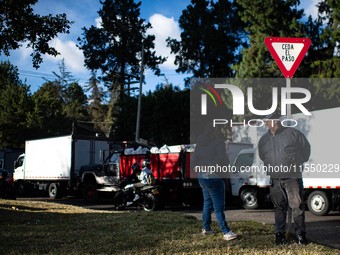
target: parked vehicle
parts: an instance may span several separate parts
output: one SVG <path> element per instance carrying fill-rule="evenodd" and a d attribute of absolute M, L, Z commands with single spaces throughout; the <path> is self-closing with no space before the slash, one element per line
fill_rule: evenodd
<path fill-rule="evenodd" d="M 47 191 L 50 198 L 55 198 L 65 196 L 73 192 L 82 192 L 84 199 L 90 202 L 95 202 L 98 198 L 98 192 L 103 191 L 108 191 L 112 192 L 118 190 L 118 183 L 117 170 L 115 162 L 106 162 L 102 163 L 99 156 L 101 150 L 110 149 L 110 140 L 102 138 L 77 137 L 73 135 L 25 141 L 25 153 L 19 156 L 14 165 L 14 184 L 17 188 L 20 194 L 25 194 L 35 189 Z"/>
<path fill-rule="evenodd" d="M 338 134 L 338 126 L 331 121 L 335 116 L 339 116 L 340 112 L 340 108 L 333 108 L 331 109 L 321 110 L 312 112 L 312 116 L 306 116 L 303 114 L 293 114 L 292 117 L 297 123 L 296 129 L 300 130 L 304 134 L 311 144 L 311 154 L 308 162 L 304 163 L 304 170 L 302 174 L 306 202 L 309 210 L 316 215 L 325 215 L 331 210 L 340 210 L 340 168 L 339 151 L 340 137 Z M 261 128 L 238 126 L 233 131 L 233 138 L 238 141 L 246 141 L 254 144 L 254 148 L 240 151 L 234 164 L 236 171 L 232 173 L 231 182 L 233 196 L 238 196 L 242 200 L 244 209 L 256 209 L 262 201 L 270 201 L 269 196 L 269 177 L 263 167 L 263 163 L 259 158 L 257 148 L 258 141 L 267 129 Z"/>
<path fill-rule="evenodd" d="M 18 158 L 18 156 L 24 153 L 24 149 L 13 149 L 5 147 L 3 147 L 0 151 L 0 172 L 1 170 L 5 170 L 8 172 L 10 177 L 12 177 L 14 170 L 13 162 Z"/>
<path fill-rule="evenodd" d="M 99 198 L 101 193 L 105 192 L 114 197 L 116 192 L 120 191 L 119 186 L 119 181 L 132 174 L 131 166 L 135 163 L 140 163 L 147 158 L 151 161 L 151 168 L 156 179 L 156 184 L 162 191 L 162 204 L 177 204 L 194 205 L 202 202 L 202 193 L 197 179 L 197 175 L 190 170 L 190 159 L 194 149 L 194 145 L 185 145 L 167 146 L 158 150 L 152 150 L 150 146 L 144 145 L 134 142 L 113 142 L 106 138 L 82 137 L 73 135 L 26 141 L 25 151 L 15 162 L 14 183 L 21 195 L 26 194 L 33 190 L 45 190 L 52 199 L 72 194 L 81 194 L 87 203 L 95 203 Z M 233 162 L 240 150 L 246 148 L 252 148 L 252 144 L 242 143 L 229 143 L 225 143 L 228 148 L 230 162 Z"/>

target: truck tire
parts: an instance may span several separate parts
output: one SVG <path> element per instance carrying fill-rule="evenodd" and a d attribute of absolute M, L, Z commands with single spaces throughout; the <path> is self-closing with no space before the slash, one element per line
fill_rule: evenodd
<path fill-rule="evenodd" d="M 308 197 L 307 205 L 310 212 L 311 212 L 315 215 L 322 216 L 326 215 L 330 211 L 330 207 L 328 197 L 326 192 L 317 190 L 315 191 L 313 191 Z"/>
<path fill-rule="evenodd" d="M 85 187 L 83 190 L 83 199 L 88 203 L 96 203 L 99 199 L 99 191 L 98 193 L 96 186 L 94 184 L 90 184 L 86 186 Z"/>
<path fill-rule="evenodd" d="M 19 183 L 15 184 L 15 186 L 17 190 L 19 195 L 24 196 L 27 194 L 27 189 L 24 184 L 25 183 Z"/>
<path fill-rule="evenodd" d="M 242 203 L 243 208 L 246 209 L 255 209 L 259 207 L 258 196 L 256 188 L 249 187 L 245 187 L 241 192 L 240 196 Z"/>
<path fill-rule="evenodd" d="M 61 196 L 59 194 L 60 192 L 59 187 L 57 183 L 50 183 L 48 186 L 48 187 L 47 191 L 49 196 L 51 199 L 55 199 Z"/>

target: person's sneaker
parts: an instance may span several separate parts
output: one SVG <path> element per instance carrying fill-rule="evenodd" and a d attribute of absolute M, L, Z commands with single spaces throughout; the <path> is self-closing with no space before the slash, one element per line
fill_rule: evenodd
<path fill-rule="evenodd" d="M 302 245 L 308 245 L 308 242 L 306 238 L 305 234 L 300 234 L 302 235 L 297 235 L 298 241 L 299 244 Z"/>
<path fill-rule="evenodd" d="M 127 206 L 131 206 L 129 205 L 133 204 L 133 202 L 129 202 L 131 201 L 127 202 Z"/>
<path fill-rule="evenodd" d="M 132 200 L 134 201 L 138 200 L 140 197 L 138 194 L 136 194 L 134 199 Z"/>
<path fill-rule="evenodd" d="M 212 230 L 208 231 L 204 229 L 202 229 L 202 236 L 210 235 L 212 234 L 216 234 L 219 232 Z"/>
<path fill-rule="evenodd" d="M 285 234 L 280 232 L 278 233 L 276 233 L 276 238 L 275 245 L 277 245 L 286 244 L 287 242 L 285 238 Z"/>
<path fill-rule="evenodd" d="M 239 236 L 231 231 L 229 231 L 229 232 L 223 235 L 223 239 L 228 240 L 226 241 L 232 240 L 236 238 L 238 237 L 236 236 Z"/>

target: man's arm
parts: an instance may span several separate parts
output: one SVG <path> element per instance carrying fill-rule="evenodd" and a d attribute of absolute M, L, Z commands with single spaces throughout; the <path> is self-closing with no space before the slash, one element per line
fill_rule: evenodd
<path fill-rule="evenodd" d="M 264 161 L 264 157 L 262 149 L 263 142 L 263 138 L 262 140 L 263 137 L 261 137 L 258 143 L 258 150 L 259 158 L 263 161 Z"/>
<path fill-rule="evenodd" d="M 299 138 L 300 142 L 300 146 L 303 157 L 303 162 L 307 162 L 310 156 L 311 148 L 309 141 L 307 139 L 304 134 L 300 132 Z"/>

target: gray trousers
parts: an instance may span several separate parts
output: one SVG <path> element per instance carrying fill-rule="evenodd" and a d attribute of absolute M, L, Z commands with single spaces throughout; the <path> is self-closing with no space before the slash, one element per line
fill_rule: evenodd
<path fill-rule="evenodd" d="M 295 234 L 300 235 L 306 233 L 305 218 L 304 199 L 303 184 L 301 178 L 290 178 L 284 179 L 272 178 L 272 184 L 270 188 L 270 196 L 272 201 L 274 205 L 275 217 L 275 234 L 280 232 L 285 234 L 286 230 L 285 225 L 286 225 L 287 211 L 288 205 L 292 210 L 292 216 L 295 223 Z"/>
<path fill-rule="evenodd" d="M 139 189 L 147 185 L 148 184 L 144 184 L 140 182 L 138 183 L 134 183 L 133 185 L 133 189 L 136 194 L 139 194 Z"/>

